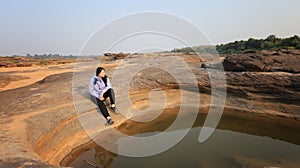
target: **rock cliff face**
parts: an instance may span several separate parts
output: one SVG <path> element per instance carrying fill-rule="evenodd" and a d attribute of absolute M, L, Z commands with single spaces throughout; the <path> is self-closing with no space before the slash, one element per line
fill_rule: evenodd
<path fill-rule="evenodd" d="M 224 68 L 227 72 L 227 83 L 229 96 L 234 96 L 238 98 L 244 98 L 248 102 L 245 104 L 252 104 L 253 100 L 258 102 L 253 104 L 249 110 L 261 107 L 260 109 L 263 111 L 268 111 L 275 114 L 279 114 L 296 117 L 299 117 L 300 87 L 300 65 L 300 50 L 280 50 L 278 51 L 260 51 L 252 53 L 238 54 L 227 55 L 223 63 Z"/>
<path fill-rule="evenodd" d="M 249 53 L 241 54 L 235 54 L 227 55 L 225 59 L 223 64 L 226 71 L 247 72 L 280 72 L 299 73 L 300 71 L 300 65 L 299 67 L 300 59 L 300 51 L 298 50 L 280 50 L 276 51 L 261 51 Z"/>
<path fill-rule="evenodd" d="M 75 112 L 73 104 L 72 87 L 72 73 L 62 73 L 64 74 L 53 75 L 31 85 L 24 87 L 0 92 L 0 136 L 0 167 L 55 167 L 60 165 L 65 157 L 72 153 L 73 150 L 90 141 L 90 137 L 86 134 L 78 120 L 78 116 Z M 249 112 L 255 114 L 260 113 L 269 114 L 285 118 L 294 119 L 297 123 L 300 118 L 300 97 L 299 50 L 283 50 L 281 51 L 264 51 L 253 53 L 226 55 L 223 64 L 226 71 L 227 95 L 225 109 L 232 109 L 238 111 Z M 149 90 L 160 88 L 165 91 L 170 101 L 167 105 L 170 109 L 177 106 L 180 101 L 179 85 L 173 76 L 159 68 L 149 68 L 136 73 L 130 82 L 131 88 L 131 98 L 137 108 L 143 109 L 148 106 L 149 102 L 147 97 Z M 210 79 L 206 69 L 201 67 L 201 61 L 198 56 L 178 54 L 173 54 L 185 60 L 195 75 L 201 98 L 201 106 L 210 106 L 211 92 Z M 131 55 L 129 59 L 123 60 L 123 57 L 117 57 L 117 61 L 109 58 L 117 56 L 113 54 L 106 56 L 104 63 L 107 65 L 107 70 L 110 76 L 114 70 L 112 67 L 119 67 L 126 66 L 125 70 L 129 71 L 140 61 L 144 61 L 146 57 L 153 57 L 153 55 Z M 178 74 L 187 72 L 185 67 L 175 66 Z M 87 87 L 78 88 L 84 96 L 88 97 Z M 113 115 L 118 124 L 113 127 L 121 125 L 124 120 Z M 184 88 L 184 92 L 196 92 L 193 90 L 189 90 L 188 83 Z M 159 57 L 168 57 L 173 55 L 171 52 L 166 54 L 160 54 Z M 93 114 L 89 111 L 80 115 L 87 116 Z M 122 104 L 122 97 L 118 97 L 118 101 Z M 161 62 L 161 66 L 168 63 L 169 62 Z M 96 105 L 93 110 L 97 113 Z M 124 71 L 124 77 L 128 72 Z"/>

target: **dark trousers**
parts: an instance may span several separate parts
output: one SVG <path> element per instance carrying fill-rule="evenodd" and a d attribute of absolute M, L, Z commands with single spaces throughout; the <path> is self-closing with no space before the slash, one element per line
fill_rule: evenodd
<path fill-rule="evenodd" d="M 106 110 L 106 105 L 104 104 L 105 98 L 106 100 L 109 96 L 111 104 L 115 104 L 115 95 L 113 89 L 109 89 L 103 94 L 104 100 L 102 101 L 97 98 L 93 96 L 91 96 L 94 103 L 95 103 L 95 98 L 96 100 L 96 102 L 103 116 L 106 118 L 109 116 L 110 116 L 107 109 Z"/>

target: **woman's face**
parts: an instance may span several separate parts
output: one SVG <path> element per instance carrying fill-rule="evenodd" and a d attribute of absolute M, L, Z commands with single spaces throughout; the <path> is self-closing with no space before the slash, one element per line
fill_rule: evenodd
<path fill-rule="evenodd" d="M 101 77 L 105 77 L 105 70 L 104 69 L 102 70 L 101 71 L 98 76 Z"/>

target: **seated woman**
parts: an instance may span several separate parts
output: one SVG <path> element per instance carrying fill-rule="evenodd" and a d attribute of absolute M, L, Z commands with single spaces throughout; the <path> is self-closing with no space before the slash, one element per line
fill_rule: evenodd
<path fill-rule="evenodd" d="M 114 123 L 114 122 L 111 117 L 106 108 L 104 101 L 105 100 L 109 97 L 111 103 L 110 110 L 114 112 L 116 112 L 116 110 L 114 96 L 113 90 L 112 90 L 109 78 L 107 77 L 105 73 L 105 69 L 102 67 L 98 67 L 96 70 L 96 75 L 93 75 L 89 83 L 89 92 L 93 101 L 96 102 L 102 114 L 110 125 Z"/>

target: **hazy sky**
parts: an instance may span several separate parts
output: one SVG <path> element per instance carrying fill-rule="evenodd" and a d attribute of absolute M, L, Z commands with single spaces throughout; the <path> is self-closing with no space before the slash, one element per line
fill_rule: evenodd
<path fill-rule="evenodd" d="M 272 33 L 280 37 L 286 37 L 300 34 L 300 0 L 208 0 L 204 1 L 198 0 L 151 0 L 147 1 L 137 0 L 126 1 L 106 0 L 0 0 L 0 55 L 16 55 L 52 53 L 65 54 L 78 54 L 82 46 L 92 34 L 99 28 L 116 19 L 129 14 L 146 11 L 155 11 L 168 13 L 177 15 L 187 20 L 205 32 L 209 40 L 214 44 L 224 43 L 237 40 L 248 39 L 249 37 L 260 38 L 264 38 Z"/>

